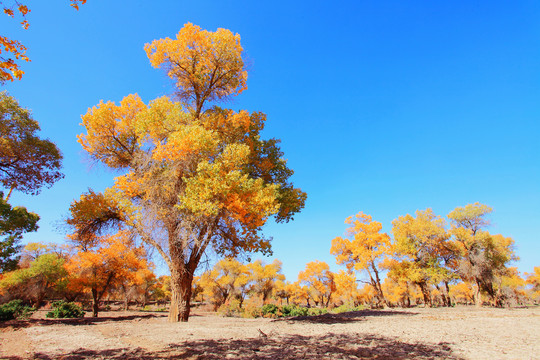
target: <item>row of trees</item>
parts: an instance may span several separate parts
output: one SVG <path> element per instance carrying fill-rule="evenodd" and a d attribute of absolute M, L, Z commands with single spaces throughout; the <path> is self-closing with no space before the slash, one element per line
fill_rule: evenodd
<path fill-rule="evenodd" d="M 449 224 L 430 209 L 399 217 L 393 221 L 392 236 L 382 232 L 382 224 L 372 220 L 371 216 L 361 213 L 347 219 L 348 228 L 344 237 L 337 237 L 332 241 L 331 252 L 346 269 L 335 273 L 331 272 L 328 264 L 318 261 L 308 263 L 305 270 L 300 272 L 296 282 L 288 283 L 275 264 L 266 273 L 272 277 L 266 279 L 266 289 L 270 289 L 260 299 L 265 302 L 271 297 L 300 305 L 329 307 L 348 303 L 354 305 L 365 304 L 373 307 L 392 306 L 410 306 L 414 304 L 449 306 L 457 303 L 466 304 L 474 303 L 478 306 L 486 303 L 498 306 L 539 301 L 539 266 L 524 280 L 515 267 L 508 266 L 517 259 L 513 251 L 514 240 L 500 235 L 491 235 L 486 229 L 489 225 L 488 215 L 493 210 L 485 205 L 477 203 L 454 209 L 448 216 Z M 257 281 L 250 273 L 251 264 L 244 265 L 233 259 L 227 259 L 218 263 L 213 270 L 205 273 L 197 282 L 197 294 L 201 294 L 217 308 L 232 298 L 239 300 L 241 305 L 247 294 L 262 295 L 254 287 Z"/>
<path fill-rule="evenodd" d="M 0 281 L 0 286 L 5 301 L 20 299 L 36 307 L 44 306 L 45 300 L 62 299 L 69 301 L 80 301 L 91 300 L 93 316 L 98 316 L 100 302 L 105 296 L 124 299 L 126 308 L 131 298 L 138 297 L 142 304 L 149 299 L 151 287 L 157 280 L 152 269 L 152 265 L 146 258 L 146 253 L 142 247 L 135 247 L 130 240 L 126 238 L 126 233 L 121 232 L 114 236 L 108 236 L 93 244 L 71 244 L 60 246 L 52 244 L 30 243 L 23 250 L 18 269 L 5 273 Z"/>
<path fill-rule="evenodd" d="M 422 288 L 415 279 L 395 277 L 392 271 L 403 266 L 394 258 L 390 263 L 391 268 L 378 289 L 368 280 L 360 287 L 355 272 L 342 270 L 335 273 L 330 271 L 328 264 L 318 261 L 308 263 L 295 282 L 289 282 L 281 272 L 281 263 L 278 259 L 268 265 L 259 260 L 245 264 L 233 258 L 226 258 L 217 262 L 213 268 L 194 278 L 192 289 L 192 299 L 199 303 L 211 304 L 214 310 L 227 309 L 233 303 L 241 310 L 246 300 L 258 306 L 269 303 L 280 304 L 293 304 L 310 307 L 333 307 L 347 305 L 352 308 L 361 305 L 377 307 L 382 305 L 407 307 L 419 304 L 445 306 L 452 304 L 472 304 L 476 299 L 478 285 L 468 281 L 463 281 L 457 277 L 446 282 L 447 287 L 429 280 Z M 44 304 L 46 300 L 65 299 L 69 301 L 79 301 L 91 304 L 93 316 L 98 316 L 100 301 L 122 301 L 126 310 L 130 302 L 136 301 L 142 308 L 151 301 L 164 303 L 171 300 L 171 276 L 162 276 L 157 278 L 143 248 L 137 246 L 127 237 L 127 232 L 120 232 L 115 236 L 108 236 L 93 243 L 73 243 L 62 245 L 31 243 L 25 247 L 17 270 L 3 274 L 0 285 L 3 300 L 21 299 L 37 307 Z M 536 302 L 540 300 L 540 267 L 536 267 L 533 274 L 526 274 L 526 279 L 522 279 L 516 268 L 506 268 L 504 274 L 494 280 L 492 285 L 496 295 L 505 300 L 493 304 Z"/>
<path fill-rule="evenodd" d="M 488 215 L 492 212 L 491 207 L 476 203 L 457 208 L 448 214 L 449 224 L 430 209 L 416 212 L 415 216 L 409 214 L 399 217 L 392 222 L 392 238 L 387 234 L 381 232 L 382 224 L 372 220 L 371 216 L 360 213 L 354 218 L 347 219 L 346 223 L 350 224 L 345 238 L 337 237 L 332 242 L 331 253 L 335 255 L 338 263 L 346 265 L 348 271 L 358 271 L 367 274 L 379 305 L 388 302 L 385 298 L 380 276 L 381 270 L 388 271 L 387 277 L 399 285 L 415 284 L 423 294 L 423 300 L 426 305 L 431 306 L 430 287 L 435 287 L 442 295 L 443 304 L 447 306 L 451 305 L 449 284 L 458 280 L 474 285 L 474 301 L 477 306 L 483 305 L 483 294 L 494 304 L 501 306 L 509 295 L 502 290 L 501 283 L 506 277 L 516 276 L 515 271 L 508 267 L 509 263 L 517 259 L 513 249 L 514 240 L 508 237 L 490 234 L 486 229 L 489 225 Z"/>

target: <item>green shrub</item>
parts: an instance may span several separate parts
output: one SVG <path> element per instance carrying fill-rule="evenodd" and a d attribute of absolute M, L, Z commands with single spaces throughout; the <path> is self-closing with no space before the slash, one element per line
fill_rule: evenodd
<path fill-rule="evenodd" d="M 295 306 L 293 305 L 285 305 L 281 307 L 281 312 L 284 317 L 286 317 L 290 316 L 291 312 L 294 310 Z"/>
<path fill-rule="evenodd" d="M 363 305 L 355 306 L 352 304 L 344 304 L 340 306 L 333 309 L 332 312 L 333 313 L 337 314 L 346 312 L 359 311 L 363 310 L 364 308 L 364 306 Z"/>
<path fill-rule="evenodd" d="M 291 317 L 300 316 L 307 316 L 308 314 L 308 308 L 303 307 L 299 307 L 293 306 L 288 316 L 293 316 Z"/>
<path fill-rule="evenodd" d="M 148 305 L 147 305 L 140 309 L 140 311 L 145 312 L 165 312 L 168 310 L 165 308 L 153 308 L 152 306 Z"/>
<path fill-rule="evenodd" d="M 272 315 L 278 315 L 279 308 L 277 305 L 273 304 L 266 304 L 262 306 L 261 311 L 261 312 L 263 316 Z"/>
<path fill-rule="evenodd" d="M 309 307 L 307 316 L 316 316 L 328 313 L 328 310 L 325 308 L 310 308 Z"/>
<path fill-rule="evenodd" d="M 0 306 L 0 321 L 4 321 L 13 319 L 17 318 L 18 319 L 25 319 L 31 316 L 36 309 L 32 307 L 25 305 L 22 300 L 12 300 L 11 302 L 4 304 Z"/>
<path fill-rule="evenodd" d="M 46 316 L 48 318 L 77 318 L 84 317 L 85 312 L 83 311 L 81 307 L 76 304 L 72 302 L 66 302 L 62 300 L 58 301 L 52 303 L 53 310 L 47 313 Z"/>

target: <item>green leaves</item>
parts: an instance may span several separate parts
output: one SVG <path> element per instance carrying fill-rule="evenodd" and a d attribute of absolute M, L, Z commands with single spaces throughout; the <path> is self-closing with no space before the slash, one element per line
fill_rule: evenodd
<path fill-rule="evenodd" d="M 16 255 L 20 248 L 17 244 L 22 239 L 22 233 L 36 231 L 38 228 L 37 223 L 39 219 L 38 215 L 34 213 L 28 212 L 26 208 L 22 207 L 16 207 L 12 208 L 10 204 L 3 198 L 3 193 L 0 191 L 0 272 L 10 271 L 16 268 L 18 260 Z"/>
<path fill-rule="evenodd" d="M 65 177 L 60 171 L 62 159 L 62 155 L 56 145 L 47 139 L 41 139 L 35 133 L 40 130 L 38 123 L 33 119 L 29 110 L 20 107 L 17 101 L 5 92 L 0 92 L 0 184 L 6 188 L 13 189 L 29 194 L 35 195 L 39 193 L 41 187 L 45 186 L 49 187 L 55 182 Z"/>

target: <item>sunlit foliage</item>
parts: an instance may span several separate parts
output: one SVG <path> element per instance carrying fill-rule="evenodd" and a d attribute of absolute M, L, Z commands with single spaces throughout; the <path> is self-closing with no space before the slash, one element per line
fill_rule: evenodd
<path fill-rule="evenodd" d="M 72 256 L 66 264 L 66 269 L 70 275 L 69 282 L 69 287 L 75 290 L 81 289 L 91 294 L 93 303 L 93 316 L 97 318 L 99 311 L 99 303 L 108 290 L 126 281 L 136 281 L 137 271 L 148 267 L 145 258 L 144 248 L 134 246 L 129 233 L 125 231 L 121 231 L 115 234 L 99 237 L 93 242 L 79 241 L 76 237 L 72 239 L 78 251 Z"/>
<path fill-rule="evenodd" d="M 317 306 L 329 306 L 333 294 L 336 290 L 336 287 L 334 279 L 334 274 L 330 271 L 327 263 L 316 260 L 306 264 L 305 270 L 300 272 L 298 276 L 298 281 L 306 286 L 308 295 L 315 304 Z"/>
<path fill-rule="evenodd" d="M 355 270 L 360 272 L 364 272 L 368 274 L 370 283 L 376 292 L 376 297 L 380 306 L 384 301 L 384 297 L 381 285 L 380 272 L 380 265 L 390 253 L 390 237 L 385 233 L 381 233 L 382 227 L 381 222 L 373 221 L 371 216 L 360 212 L 354 218 L 350 217 L 346 219 L 345 223 L 351 225 L 347 229 L 345 238 L 339 237 L 333 239 L 330 253 L 336 256 L 336 260 L 338 264 L 345 264 L 349 272 Z"/>
<path fill-rule="evenodd" d="M 429 284 L 437 284 L 442 281 L 447 280 L 451 277 L 450 271 L 444 265 L 441 256 L 449 236 L 445 228 L 445 221 L 434 214 L 430 208 L 424 211 L 416 211 L 416 218 L 408 214 L 400 217 L 392 222 L 393 226 L 392 231 L 395 241 L 394 252 L 398 259 L 392 263 L 390 276 L 397 281 L 410 281 L 420 287 L 426 305 L 431 306 L 431 298 L 429 290 Z"/>
<path fill-rule="evenodd" d="M 287 166 L 276 139 L 262 140 L 260 135 L 267 117 L 260 113 L 237 112 L 208 106 L 210 101 L 217 101 L 239 93 L 245 89 L 246 74 L 241 54 L 240 37 L 220 28 L 215 32 L 204 31 L 191 24 L 186 24 L 175 40 L 163 39 L 147 44 L 145 48 L 153 66 L 164 68 L 175 82 L 180 101 L 176 102 L 167 97 L 158 98 L 147 105 L 136 95 L 129 95 L 117 105 L 111 102 L 102 102 L 82 117 L 86 133 L 79 136 L 79 141 L 90 157 L 112 168 L 123 169 L 123 174 L 115 178 L 115 185 L 106 191 L 106 196 L 112 199 L 121 209 L 123 221 L 139 235 L 142 240 L 154 247 L 166 262 L 171 272 L 171 302 L 170 321 L 187 321 L 194 273 L 202 256 L 210 249 L 219 255 L 234 256 L 242 252 L 270 252 L 270 241 L 261 234 L 262 227 L 272 215 L 278 221 L 287 221 L 303 207 L 306 195 L 287 181 L 293 172 Z"/>
<path fill-rule="evenodd" d="M 517 259 L 513 251 L 514 239 L 500 235 L 492 235 L 483 228 L 491 225 L 487 217 L 492 212 L 491 208 L 482 204 L 476 203 L 462 207 L 458 207 L 447 216 L 452 222 L 451 234 L 460 256 L 459 265 L 459 274 L 462 279 L 476 284 L 475 297 L 476 306 L 481 306 L 483 302 L 481 295 L 483 291 L 491 300 L 501 305 L 494 286 L 495 278 L 509 274 L 506 265 L 510 262 Z"/>

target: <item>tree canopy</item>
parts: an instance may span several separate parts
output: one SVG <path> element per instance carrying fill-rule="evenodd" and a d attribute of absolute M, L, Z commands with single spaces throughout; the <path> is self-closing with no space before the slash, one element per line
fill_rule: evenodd
<path fill-rule="evenodd" d="M 124 174 L 115 178 L 115 184 L 104 193 L 116 202 L 124 215 L 124 221 L 147 243 L 155 247 L 165 260 L 171 272 L 172 305 L 170 315 L 170 321 L 188 321 L 192 276 L 207 248 L 221 255 L 236 255 L 242 252 L 271 252 L 270 239 L 265 238 L 261 231 L 264 224 L 273 215 L 277 221 L 287 221 L 304 206 L 306 194 L 293 186 L 289 179 L 293 172 L 286 164 L 277 139 L 263 140 L 260 135 L 267 117 L 261 113 L 236 112 L 206 104 L 240 93 L 245 87 L 246 72 L 241 54 L 240 36 L 224 29 L 209 32 L 187 23 L 179 33 L 176 40 L 162 39 L 144 46 L 153 66 L 164 68 L 176 84 L 179 102 L 164 96 L 146 104 L 136 94 L 127 96 L 117 105 L 112 102 L 101 102 L 82 117 L 82 124 L 88 132 L 79 136 L 79 142 L 92 158 L 110 167 L 123 169 Z"/>
<path fill-rule="evenodd" d="M 62 163 L 62 154 L 55 144 L 47 139 L 42 139 L 36 134 L 40 129 L 38 122 L 33 119 L 29 110 L 21 107 L 15 99 L 4 91 L 0 93 L 0 183 L 5 189 L 16 190 L 33 195 L 38 194 L 43 186 L 50 186 L 64 176 L 60 171 Z"/>

